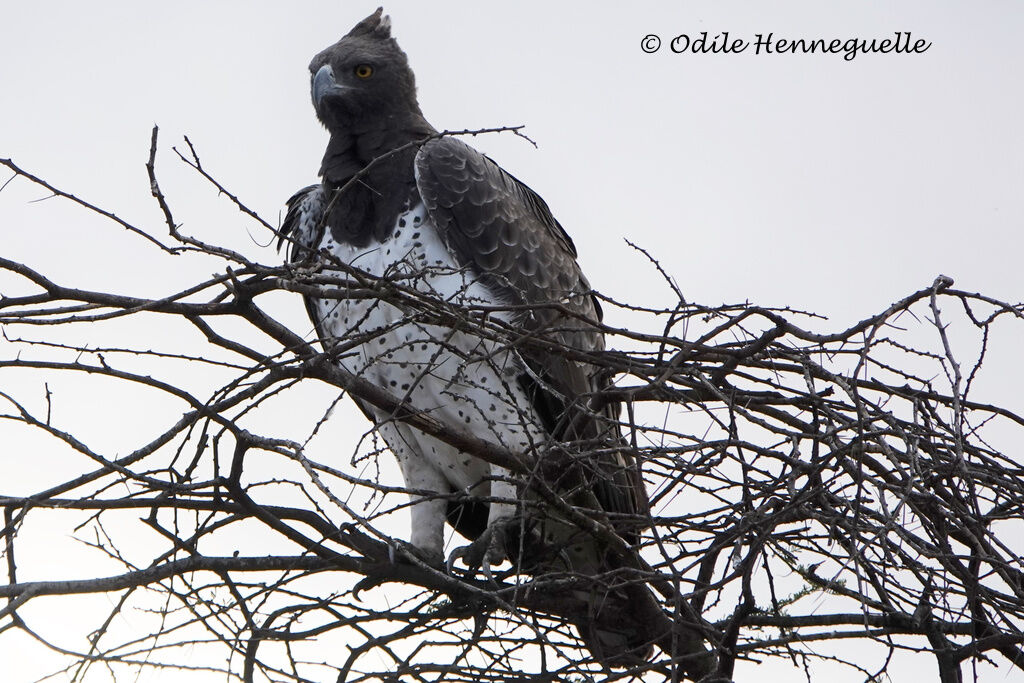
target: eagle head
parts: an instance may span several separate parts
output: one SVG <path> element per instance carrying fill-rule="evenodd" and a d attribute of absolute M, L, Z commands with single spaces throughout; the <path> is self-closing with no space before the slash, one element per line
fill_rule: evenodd
<path fill-rule="evenodd" d="M 312 101 L 319 119 L 331 133 L 360 134 L 370 129 L 391 125 L 408 117 L 422 118 L 416 98 L 415 80 L 406 55 L 391 35 L 390 17 L 383 16 L 383 8 L 378 8 L 373 14 L 360 22 L 344 37 L 315 56 L 310 64 Z"/>

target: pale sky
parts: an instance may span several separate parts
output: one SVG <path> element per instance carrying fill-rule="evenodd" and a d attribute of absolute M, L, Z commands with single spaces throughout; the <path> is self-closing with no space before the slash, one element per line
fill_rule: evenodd
<path fill-rule="evenodd" d="M 594 287 L 618 299 L 654 305 L 671 302 L 671 293 L 642 258 L 624 245 L 626 238 L 655 253 L 689 300 L 711 305 L 742 300 L 814 311 L 830 317 L 823 329 L 843 328 L 947 274 L 962 288 L 1013 302 L 1024 298 L 1019 260 L 1024 249 L 1024 48 L 1024 5 L 1018 2 L 836 0 L 719 2 L 418 2 L 407 0 L 384 5 L 416 74 L 422 110 L 438 130 L 521 125 L 539 148 L 507 133 L 469 140 L 542 195 L 576 243 L 583 268 Z M 188 134 L 210 172 L 273 224 L 291 193 L 315 180 L 326 138 L 309 102 L 308 60 L 376 8 L 378 2 L 78 2 L 6 3 L 0 18 L 0 156 L 138 224 L 165 233 L 145 176 L 151 126 L 161 125 L 160 169 L 165 192 L 187 230 L 271 264 L 279 259 L 261 233 L 177 160 L 170 148 Z M 0 193 L 1 252 L 79 286 L 112 289 L 126 284 L 154 295 L 196 275 L 137 261 L 117 227 L 92 220 L 58 202 L 28 203 L 44 194 L 18 180 Z M 886 38 L 905 30 L 932 44 L 923 54 L 802 55 L 672 54 L 671 38 L 704 31 L 754 41 L 758 34 L 810 39 Z M 1022 407 L 1013 389 L 1023 377 L 1012 340 L 992 352 L 1004 369 L 984 385 L 987 401 Z M 640 46 L 649 33 L 661 37 L 662 49 L 649 55 Z M 305 313 L 296 299 L 294 319 L 300 325 Z"/>

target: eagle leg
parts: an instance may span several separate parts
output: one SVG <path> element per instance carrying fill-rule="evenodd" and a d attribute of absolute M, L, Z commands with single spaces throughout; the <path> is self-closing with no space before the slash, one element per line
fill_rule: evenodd
<path fill-rule="evenodd" d="M 411 552 L 417 557 L 434 566 L 444 567 L 444 528 L 451 487 L 441 472 L 428 461 L 419 456 L 421 449 L 416 433 L 402 424 L 394 422 L 384 422 L 379 425 L 382 435 L 398 459 L 406 487 L 410 490 Z"/>
<path fill-rule="evenodd" d="M 500 564 L 510 555 L 508 546 L 509 530 L 510 525 L 518 525 L 520 521 L 515 514 L 518 495 L 516 487 L 508 470 L 494 464 L 491 469 L 490 495 L 493 499 L 489 504 L 487 528 L 469 545 L 454 549 L 448 558 L 447 565 L 450 574 L 456 559 L 461 559 L 472 571 L 481 570 L 488 579 L 493 580 L 491 566 Z"/>

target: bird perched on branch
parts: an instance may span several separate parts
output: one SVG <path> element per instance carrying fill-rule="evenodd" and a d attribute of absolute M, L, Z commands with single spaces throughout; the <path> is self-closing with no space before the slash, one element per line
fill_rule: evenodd
<path fill-rule="evenodd" d="M 445 520 L 473 543 L 452 555 L 488 568 L 507 559 L 524 571 L 596 577 L 618 567 L 649 507 L 635 461 L 617 429 L 618 405 L 601 399 L 610 379 L 586 359 L 604 348 L 600 306 L 577 263 L 575 246 L 539 195 L 456 136 L 441 134 L 425 120 L 417 101 L 414 74 L 391 32 L 390 21 L 379 9 L 310 62 L 315 113 L 331 135 L 320 171 L 322 182 L 299 191 L 290 200 L 281 238 L 291 242 L 291 262 L 318 260 L 321 274 L 334 273 L 340 280 L 307 299 L 307 307 L 324 349 L 341 368 L 386 390 L 411 409 L 521 455 L 534 474 L 513 473 L 420 430 L 365 399 L 356 399 L 396 456 L 412 497 L 411 546 L 422 559 L 442 564 Z M 595 657 L 611 667 L 643 662 L 655 639 L 624 589 L 605 584 L 585 590 L 589 613 L 572 619 Z M 457 308 L 466 316 L 449 324 L 380 294 L 382 281 L 394 286 L 387 291 L 428 296 Z M 599 522 L 600 533 L 578 522 L 566 505 Z M 545 467 L 558 453 L 562 459 L 558 467 Z"/>

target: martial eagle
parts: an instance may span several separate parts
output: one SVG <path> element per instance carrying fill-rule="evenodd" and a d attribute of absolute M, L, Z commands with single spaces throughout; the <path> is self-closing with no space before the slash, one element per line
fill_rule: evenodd
<path fill-rule="evenodd" d="M 289 201 L 281 239 L 290 242 L 290 262 L 309 263 L 352 283 L 352 296 L 338 290 L 307 298 L 307 306 L 320 341 L 333 361 L 352 374 L 368 379 L 415 409 L 538 462 L 551 452 L 576 454 L 576 464 L 544 485 L 609 523 L 628 544 L 635 541 L 649 503 L 633 457 L 618 431 L 618 405 L 602 398 L 610 379 L 586 359 L 604 348 L 600 306 L 578 264 L 574 244 L 538 194 L 457 137 L 442 135 L 424 119 L 418 104 L 413 72 L 390 31 L 390 21 L 379 8 L 340 40 L 315 56 L 310 64 L 312 97 L 316 114 L 331 135 L 320 171 L 322 182 L 299 191 Z M 487 565 L 507 559 L 535 575 L 550 569 L 593 577 L 613 567 L 599 537 L 554 513 L 543 514 L 534 484 L 413 428 L 390 413 L 356 399 L 397 458 L 412 498 L 411 545 L 420 557 L 442 566 L 445 521 L 475 544 L 454 555 L 473 556 Z M 631 601 L 605 586 L 588 623 L 575 623 L 592 653 L 609 666 L 640 661 L 650 653 L 652 636 L 627 615 Z M 463 325 L 426 321 L 372 295 L 351 274 L 363 273 L 470 311 L 485 311 L 502 335 Z"/>

